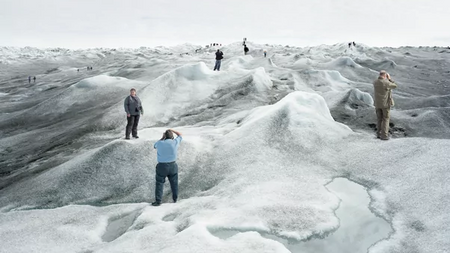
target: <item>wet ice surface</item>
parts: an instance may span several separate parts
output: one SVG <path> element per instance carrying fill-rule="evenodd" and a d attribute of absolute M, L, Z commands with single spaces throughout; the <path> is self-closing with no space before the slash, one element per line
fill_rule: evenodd
<path fill-rule="evenodd" d="M 340 207 L 334 212 L 339 219 L 339 228 L 335 231 L 321 238 L 313 238 L 303 241 L 299 241 L 287 239 L 270 233 L 261 232 L 261 235 L 265 238 L 277 241 L 281 243 L 289 250 L 294 253 L 301 252 L 307 253 L 322 252 L 333 253 L 350 252 L 359 253 L 357 252 L 365 253 L 370 247 L 380 240 L 388 238 L 390 233 L 393 232 L 391 227 L 388 222 L 372 213 L 369 208 L 370 198 L 365 188 L 362 186 L 344 178 L 337 178 L 325 186 L 341 200 Z M 239 233 L 244 233 L 249 231 L 221 230 L 211 230 L 212 234 L 220 238 L 225 240 Z"/>
<path fill-rule="evenodd" d="M 331 253 L 336 252 L 367 252 L 370 246 L 383 239 L 388 238 L 389 234 L 393 232 L 391 227 L 388 222 L 372 213 L 369 208 L 370 198 L 366 190 L 362 186 L 343 178 L 336 178 L 329 184 L 326 187 L 338 197 L 342 200 L 339 207 L 335 212 L 340 221 L 338 230 L 322 240 L 320 239 L 314 239 L 290 248 L 292 252 L 327 252 Z"/>
<path fill-rule="evenodd" d="M 251 44 L 251 54 L 243 57 L 240 42 L 222 47 L 225 56 L 221 72 L 212 72 L 215 47 L 194 52 L 199 46 L 186 45 L 170 48 L 51 50 L 0 48 L 0 235 L 3 252 L 271 252 L 292 252 L 313 248 L 320 252 L 359 252 L 370 247 L 369 253 L 445 252 L 450 246 L 450 199 L 449 170 L 450 128 L 448 95 L 450 91 L 449 50 L 444 48 L 372 48 L 362 45 L 349 50 L 346 44 L 305 48 Z M 179 153 L 180 201 L 176 204 L 165 203 L 157 208 L 149 206 L 154 194 L 154 169 L 157 158 L 152 146 L 166 128 L 175 128 L 185 134 Z M 374 137 L 375 114 L 372 104 L 372 82 L 381 68 L 388 70 L 400 86 L 394 93 L 396 105 L 392 112 L 392 140 L 383 143 Z M 131 87 L 136 87 L 146 109 L 140 123 L 138 140 L 122 140 L 124 124 L 123 100 Z M 350 182 L 330 181 L 342 176 L 365 187 Z M 37 82 L 28 84 L 27 75 L 37 76 Z M 171 202 L 167 185 L 164 202 Z M 263 49 L 269 50 L 268 58 L 262 58 Z M 370 213 L 366 191 L 371 195 Z M 94 66 L 94 71 L 86 71 L 85 66 Z M 362 194 L 348 195 L 347 190 Z"/>

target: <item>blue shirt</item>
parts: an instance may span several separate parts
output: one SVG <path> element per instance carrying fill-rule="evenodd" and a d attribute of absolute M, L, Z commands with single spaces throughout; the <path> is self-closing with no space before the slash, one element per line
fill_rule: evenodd
<path fill-rule="evenodd" d="M 157 141 L 154 145 L 154 148 L 157 149 L 157 161 L 160 163 L 165 163 L 172 162 L 176 161 L 177 157 L 177 151 L 182 138 L 181 136 L 177 136 L 175 139 L 171 139 L 161 140 Z"/>

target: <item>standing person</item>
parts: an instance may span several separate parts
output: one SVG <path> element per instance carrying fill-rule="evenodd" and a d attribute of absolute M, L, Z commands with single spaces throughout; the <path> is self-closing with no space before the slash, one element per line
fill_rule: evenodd
<path fill-rule="evenodd" d="M 125 139 L 129 140 L 130 138 L 130 131 L 134 138 L 139 138 L 137 134 L 137 128 L 141 114 L 143 114 L 143 106 L 142 108 L 141 100 L 137 97 L 136 93 L 136 89 L 132 88 L 130 91 L 130 95 L 125 98 L 124 105 L 125 111 L 127 115 L 127 124 L 126 128 Z"/>
<path fill-rule="evenodd" d="M 247 46 L 245 44 L 244 47 L 244 53 L 246 56 L 249 50 Z"/>
<path fill-rule="evenodd" d="M 156 173 L 155 178 L 156 182 L 155 187 L 155 202 L 152 203 L 153 206 L 157 206 L 161 205 L 162 197 L 165 180 L 166 176 L 169 180 L 172 192 L 172 198 L 174 203 L 176 203 L 178 198 L 178 166 L 176 162 L 177 156 L 178 147 L 182 140 L 182 134 L 179 132 L 172 129 L 167 129 L 163 134 L 162 138 L 154 144 L 154 148 L 157 149 L 157 159 L 158 163 L 156 167 Z M 173 134 L 178 135 L 175 139 Z"/>
<path fill-rule="evenodd" d="M 35 76 L 33 78 L 35 84 L 36 80 L 36 77 Z"/>
<path fill-rule="evenodd" d="M 268 56 L 267 55 L 267 51 L 265 49 L 264 51 L 264 57 Z"/>
<path fill-rule="evenodd" d="M 29 83 L 31 83 L 31 76 L 29 76 L 28 79 Z"/>
<path fill-rule="evenodd" d="M 215 70 L 220 71 L 221 63 L 222 58 L 223 60 L 223 52 L 222 52 L 218 49 L 216 53 L 215 52 L 216 58 L 215 58 L 216 60 L 214 68 L 214 72 Z"/>
<path fill-rule="evenodd" d="M 397 88 L 397 86 L 386 71 L 382 70 L 379 75 L 378 79 L 373 83 L 374 89 L 374 102 L 376 111 L 377 119 L 377 138 L 380 138 L 382 140 L 389 140 L 389 131 L 390 111 L 390 107 L 394 105 L 394 102 L 392 98 L 391 90 Z"/>

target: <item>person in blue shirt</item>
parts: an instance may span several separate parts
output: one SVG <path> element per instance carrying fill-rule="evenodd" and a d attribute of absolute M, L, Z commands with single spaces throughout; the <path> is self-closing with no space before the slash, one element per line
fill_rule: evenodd
<path fill-rule="evenodd" d="M 177 201 L 178 195 L 178 166 L 176 162 L 177 156 L 178 147 L 182 140 L 182 134 L 179 132 L 172 129 L 167 129 L 163 134 L 162 138 L 154 144 L 154 148 L 157 149 L 157 159 L 158 163 L 156 167 L 156 173 L 155 180 L 156 178 L 155 191 L 155 202 L 152 203 L 153 206 L 157 206 L 161 205 L 162 197 L 165 180 L 166 176 L 169 180 L 172 192 L 172 198 L 174 203 L 178 202 Z M 178 135 L 174 138 L 174 134 Z"/>

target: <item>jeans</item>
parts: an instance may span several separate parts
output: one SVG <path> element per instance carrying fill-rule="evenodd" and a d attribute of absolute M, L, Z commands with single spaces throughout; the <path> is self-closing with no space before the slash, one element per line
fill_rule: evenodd
<path fill-rule="evenodd" d="M 220 71 L 221 61 L 222 60 L 216 60 L 215 67 L 214 68 L 214 72 L 216 70 Z"/>
<path fill-rule="evenodd" d="M 127 120 L 126 133 L 125 135 L 128 139 L 131 131 L 133 137 L 136 137 L 137 135 L 137 127 L 139 122 L 140 116 L 141 115 L 130 115 L 130 117 L 127 117 Z"/>
<path fill-rule="evenodd" d="M 156 167 L 156 173 L 155 180 L 156 178 L 155 193 L 155 198 L 156 202 L 161 203 L 162 199 L 163 192 L 165 180 L 166 176 L 169 180 L 172 192 L 172 198 L 174 202 L 176 202 L 178 197 L 178 166 L 175 161 L 171 163 L 158 163 Z"/>

